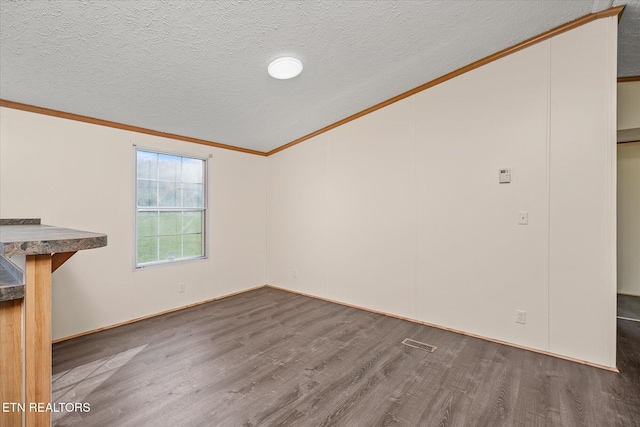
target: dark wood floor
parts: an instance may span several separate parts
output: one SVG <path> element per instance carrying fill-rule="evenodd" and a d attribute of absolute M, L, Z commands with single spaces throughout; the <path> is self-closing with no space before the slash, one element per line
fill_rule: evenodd
<path fill-rule="evenodd" d="M 640 320 L 640 297 L 628 295 L 618 294 L 617 297 L 617 316 L 622 317 L 629 319 L 633 319 Z"/>
<path fill-rule="evenodd" d="M 55 413 L 54 426 L 350 426 L 640 426 L 640 322 L 618 321 L 618 374 L 563 360 L 277 290 L 266 288 L 57 344 L 53 347 L 54 399 L 58 402 L 89 402 L 92 409 L 87 413 Z M 406 337 L 438 346 L 434 354 L 399 344 Z"/>

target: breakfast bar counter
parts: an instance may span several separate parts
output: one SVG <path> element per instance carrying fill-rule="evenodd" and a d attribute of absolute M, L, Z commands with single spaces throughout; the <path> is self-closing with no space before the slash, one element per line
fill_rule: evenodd
<path fill-rule="evenodd" d="M 0 219 L 0 255 L 5 256 L 49 254 L 53 253 L 72 252 L 106 246 L 107 236 L 103 234 L 38 224 L 5 225 Z"/>
<path fill-rule="evenodd" d="M 30 410 L 51 403 L 51 274 L 78 251 L 103 247 L 107 245 L 107 236 L 103 234 L 46 225 L 42 225 L 39 219 L 0 219 L 0 365 L 2 369 L 2 380 L 0 384 L 0 401 L 8 403 L 22 403 L 25 410 L 20 412 L 1 412 L 2 424 L 30 426 L 51 426 L 51 411 Z"/>

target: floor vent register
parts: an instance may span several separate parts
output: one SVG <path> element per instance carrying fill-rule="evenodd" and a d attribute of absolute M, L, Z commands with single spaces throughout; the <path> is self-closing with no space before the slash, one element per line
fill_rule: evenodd
<path fill-rule="evenodd" d="M 433 353 L 437 348 L 438 347 L 428 344 L 424 343 L 407 338 L 406 338 L 402 341 L 402 345 L 403 344 L 410 347 L 423 350 L 429 352 Z"/>

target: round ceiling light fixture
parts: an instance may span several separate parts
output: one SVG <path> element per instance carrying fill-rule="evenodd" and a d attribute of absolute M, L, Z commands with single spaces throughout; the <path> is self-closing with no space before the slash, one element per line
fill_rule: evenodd
<path fill-rule="evenodd" d="M 268 72 L 271 77 L 278 79 L 289 79 L 295 77 L 300 74 L 303 68 L 302 62 L 295 58 L 291 57 L 281 57 L 274 60 L 269 64 L 268 68 Z"/>

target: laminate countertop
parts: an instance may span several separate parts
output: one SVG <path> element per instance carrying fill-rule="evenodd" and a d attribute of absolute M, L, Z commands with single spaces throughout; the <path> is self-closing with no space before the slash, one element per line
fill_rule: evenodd
<path fill-rule="evenodd" d="M 25 297 L 24 296 L 24 284 L 22 271 L 10 261 L 4 257 L 0 257 L 0 301 L 8 301 Z"/>
<path fill-rule="evenodd" d="M 5 256 L 50 254 L 90 249 L 106 246 L 108 237 L 104 234 L 38 224 L 20 224 L 18 225 L 0 225 L 0 255 Z"/>
<path fill-rule="evenodd" d="M 9 261 L 9 257 L 62 253 L 104 247 L 107 243 L 107 236 L 103 234 L 40 224 L 40 219 L 0 219 L 0 270 L 0 301 L 7 301 L 24 297 L 24 287 L 23 272 L 16 268 L 14 263 Z"/>

